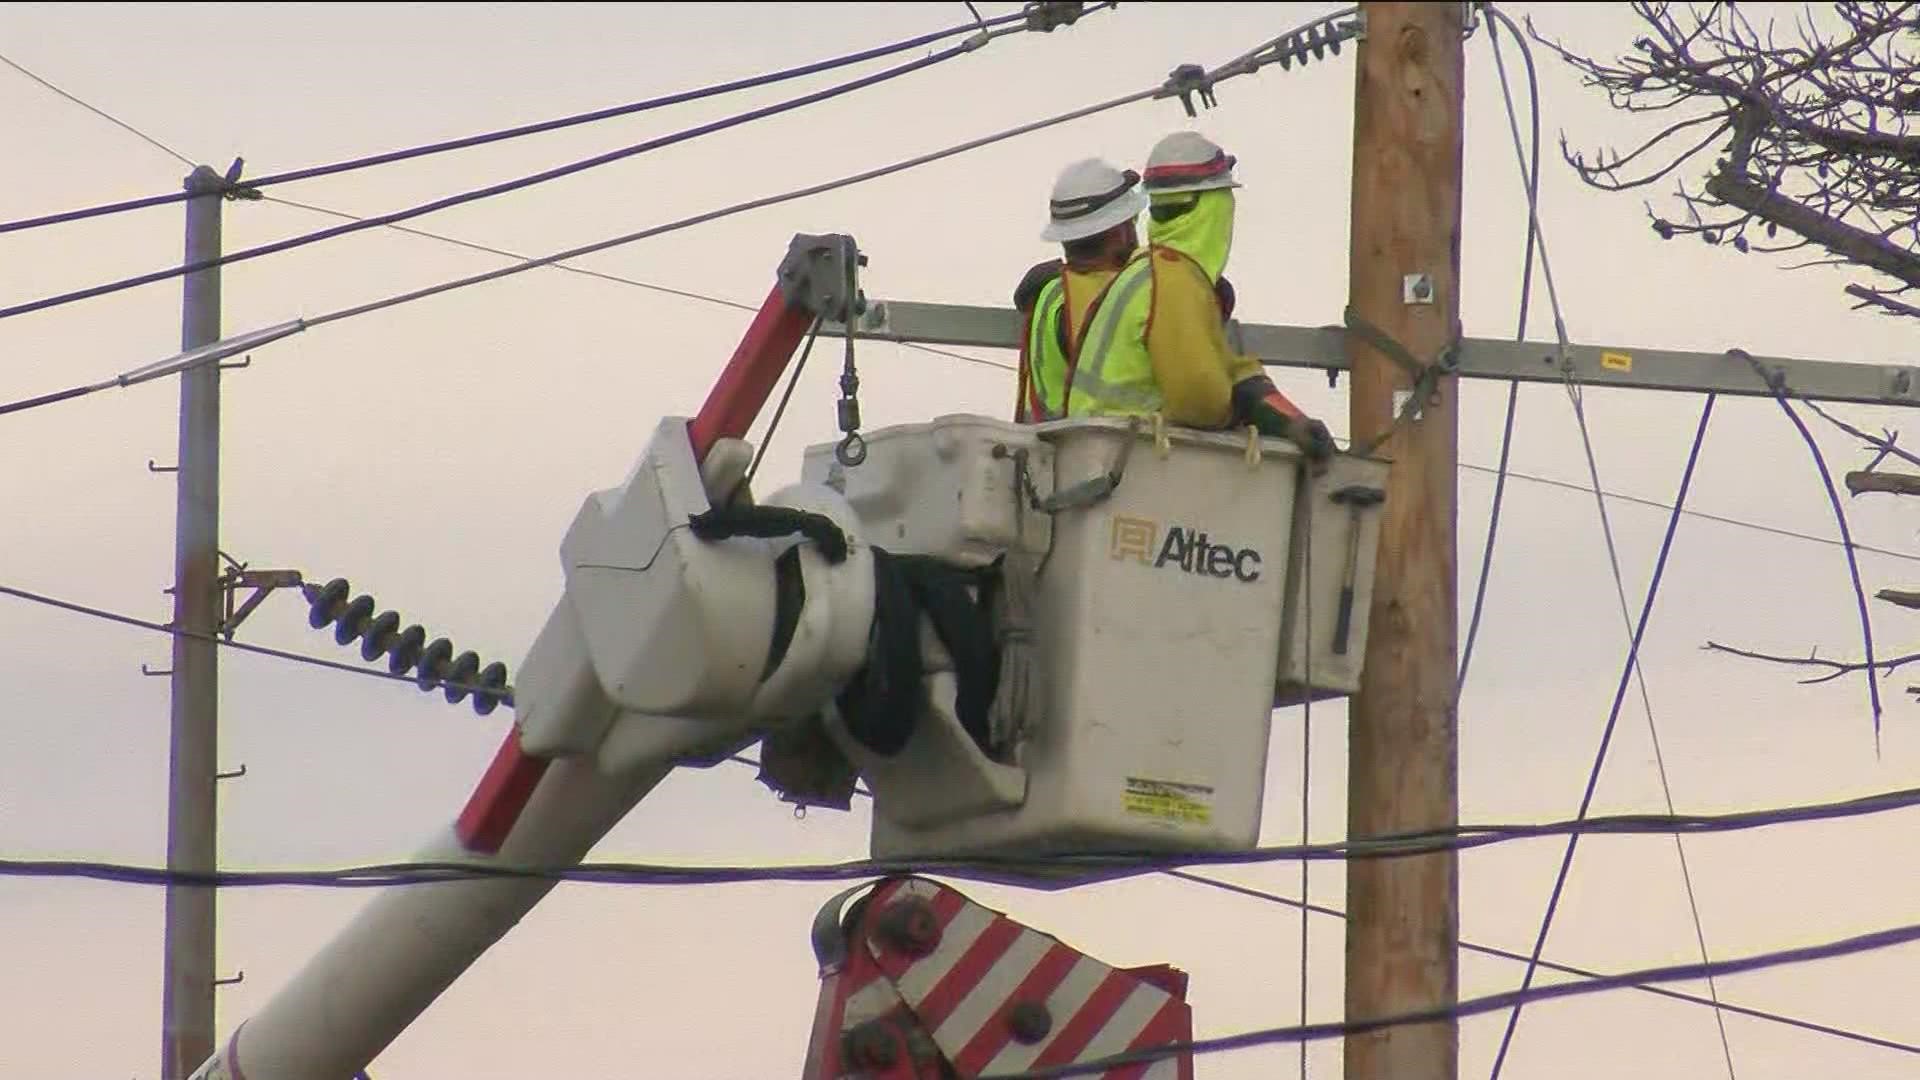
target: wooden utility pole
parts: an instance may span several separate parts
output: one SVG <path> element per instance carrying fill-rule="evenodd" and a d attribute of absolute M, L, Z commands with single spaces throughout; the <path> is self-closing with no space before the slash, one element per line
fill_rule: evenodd
<path fill-rule="evenodd" d="M 1458 821 L 1456 694 L 1457 634 L 1456 551 L 1457 376 L 1447 375 L 1418 404 L 1418 410 L 1377 451 L 1391 460 L 1362 682 L 1350 708 L 1349 837 L 1454 826 Z M 1400 344 L 1420 365 L 1435 362 L 1458 336 L 1464 43 L 1463 3 L 1361 3 L 1365 35 L 1357 50 L 1349 298 L 1354 314 Z M 1456 857 L 1449 852 L 1411 858 L 1349 861 L 1345 1016 L 1354 1021 L 1448 1006 L 1457 1000 L 1458 881 Z M 1346 1080 L 1453 1080 L 1457 1072 L 1457 1024 L 1450 1021 L 1349 1036 L 1344 1047 Z M 1349 334 L 1351 432 L 1358 443 L 1389 431 L 1415 380 L 1403 364 L 1355 335 Z"/>
<path fill-rule="evenodd" d="M 221 591 L 218 562 L 220 369 L 218 362 L 204 364 L 181 375 L 173 627 L 186 633 L 173 638 L 167 869 L 207 875 L 216 869 L 217 753 L 217 652 L 213 637 L 219 625 Z M 165 899 L 162 1080 L 183 1080 L 212 1053 L 214 1033 L 215 897 L 211 887 L 168 884 Z M 185 262 L 193 264 L 217 258 L 221 250 L 222 177 L 203 165 L 187 178 Z M 221 339 L 220 269 L 216 267 L 187 274 L 183 280 L 183 352 Z"/>

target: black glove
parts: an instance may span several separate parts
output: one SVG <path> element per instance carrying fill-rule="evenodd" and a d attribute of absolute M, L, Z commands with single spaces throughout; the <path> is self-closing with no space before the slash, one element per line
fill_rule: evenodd
<path fill-rule="evenodd" d="M 1263 374 L 1243 380 L 1233 388 L 1233 411 L 1236 424 L 1252 424 L 1263 436 L 1291 441 L 1304 452 L 1309 461 L 1317 463 L 1326 461 L 1334 451 L 1333 439 L 1325 424 L 1315 419 L 1296 416 L 1282 409 L 1273 399 L 1280 396 L 1270 378 Z"/>
<path fill-rule="evenodd" d="M 1329 429 L 1321 420 L 1309 418 L 1295 426 L 1300 436 L 1287 436 L 1303 449 L 1311 462 L 1320 463 L 1329 460 L 1335 451 L 1335 445 Z"/>

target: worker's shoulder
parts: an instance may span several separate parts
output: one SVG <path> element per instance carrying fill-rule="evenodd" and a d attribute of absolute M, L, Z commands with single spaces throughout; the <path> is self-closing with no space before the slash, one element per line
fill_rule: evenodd
<path fill-rule="evenodd" d="M 1170 285 L 1183 286 L 1190 285 L 1211 292 L 1213 286 L 1204 269 L 1190 256 L 1176 249 L 1155 245 L 1151 250 L 1149 265 L 1157 289 Z"/>
<path fill-rule="evenodd" d="M 1038 300 L 1045 287 L 1062 275 L 1064 268 L 1063 260 L 1051 259 L 1035 265 L 1028 270 L 1016 287 L 1014 294 L 1015 307 L 1022 312 L 1030 311 Z"/>

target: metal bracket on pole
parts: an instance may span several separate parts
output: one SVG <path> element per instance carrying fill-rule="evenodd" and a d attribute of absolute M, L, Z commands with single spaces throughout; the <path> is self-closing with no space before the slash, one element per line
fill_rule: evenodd
<path fill-rule="evenodd" d="M 153 473 L 178 473 L 178 466 L 158 466 L 155 459 L 150 458 L 147 464 L 148 470 Z"/>
<path fill-rule="evenodd" d="M 162 677 L 171 676 L 173 673 L 172 669 L 153 669 L 147 663 L 143 662 L 140 666 L 143 676 L 154 677 Z"/>
<path fill-rule="evenodd" d="M 236 985 L 243 983 L 245 977 L 244 970 L 238 972 L 230 978 L 214 978 L 213 985 L 217 987 Z"/>
<path fill-rule="evenodd" d="M 222 553 L 233 568 L 220 576 L 219 583 L 224 599 L 224 616 L 217 631 L 227 640 L 231 641 L 237 628 L 275 590 L 281 588 L 298 588 L 304 583 L 301 573 L 296 570 L 250 570 L 245 565 L 236 563 Z M 244 589 L 253 589 L 252 593 L 236 607 L 237 594 Z"/>
<path fill-rule="evenodd" d="M 216 772 L 215 777 L 216 781 L 244 778 L 247 774 L 247 765 L 243 763 L 235 770 Z"/>

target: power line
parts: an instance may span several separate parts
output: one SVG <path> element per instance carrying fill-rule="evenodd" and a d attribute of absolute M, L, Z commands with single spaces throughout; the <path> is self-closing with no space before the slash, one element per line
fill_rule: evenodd
<path fill-rule="evenodd" d="M 305 321 L 310 327 L 369 314 L 448 292 L 496 280 L 533 269 L 677 231 L 743 213 L 838 190 L 913 169 L 1015 137 L 1163 95 L 1166 87 L 1154 87 L 1060 114 L 873 169 L 778 194 L 760 197 L 524 262 L 517 265 L 448 281 L 335 311 Z"/>
<path fill-rule="evenodd" d="M 1862 1044 L 1919 1055 L 1920 1046 L 1727 1002 L 1719 1002 L 1719 1007 L 1729 1012 Z M 1303 901 L 1232 882 L 1180 870 L 1166 870 L 1163 875 L 1217 890 L 1343 920 L 1350 916 L 1343 909 Z M 1652 985 L 1638 985 L 1632 988 L 1657 996 L 1701 1006 L 1714 1007 L 1717 1003 L 1712 999 Z M 1529 962 L 1526 954 L 1464 940 L 1458 942 L 1460 948 L 1482 955 L 1522 963 Z M 1603 973 L 1542 959 L 1538 961 L 1540 967 L 1559 973 L 1589 979 L 1606 977 Z"/>
<path fill-rule="evenodd" d="M 564 263 L 554 263 L 552 268 L 580 275 L 748 312 L 756 310 L 752 305 L 690 290 L 685 290 Z M 103 118 L 169 154 L 191 169 L 195 163 L 148 133 L 49 82 L 1 54 L 0 60 L 59 96 Z M 389 223 L 385 227 L 394 231 L 427 239 L 474 251 L 522 261 L 531 257 L 504 249 L 418 228 Z M 1015 371 L 1014 365 L 915 343 L 906 343 L 908 348 L 976 365 Z M 274 196 L 262 196 L 263 201 L 346 220 L 365 221 L 366 217 L 322 206 Z M 63 399 L 69 395 L 48 395 L 51 400 L 31 399 L 24 406 L 29 408 Z M 913 44 L 923 44 L 935 35 L 913 40 Z M 872 57 L 857 53 L 864 60 Z"/>
<path fill-rule="evenodd" d="M 676 231 L 743 213 L 864 183 L 963 154 L 982 147 L 1150 99 L 1190 96 L 1228 77 L 1257 71 L 1258 64 L 1242 63 L 1232 72 L 1217 71 L 1196 76 L 1184 67 L 1158 85 L 841 178 L 751 200 L 522 262 L 516 265 L 448 281 L 334 311 L 311 319 L 296 320 L 240 337 L 262 336 L 263 342 L 335 321 L 357 317 Z M 129 384 L 130 374 L 26 402 L 0 407 L 0 413 L 65 400 Z M 211 358 L 186 359 L 182 355 L 136 370 L 147 379 L 181 373 Z M 1323 24 L 1334 16 L 1322 16 L 1291 32 L 1295 37 Z"/>
<path fill-rule="evenodd" d="M 1670 517 L 1638 624 L 1630 613 L 1623 575 L 1579 386 L 1566 368 L 1566 387 L 1580 434 L 1611 571 L 1629 641 L 1627 660 L 1578 811 L 1584 819 L 1593 799 L 1629 681 L 1637 681 L 1665 801 L 1673 811 L 1672 790 L 1639 651 L 1679 521 L 1678 509 Z M 1497 36 L 1497 26 L 1502 23 L 1514 34 L 1527 70 L 1531 110 L 1537 122 L 1540 106 L 1538 79 L 1530 44 L 1514 22 L 1490 3 L 1482 4 L 1489 18 L 1489 42 L 1496 64 L 1515 152 L 1524 177 L 1529 172 L 1514 102 Z M 1530 231 L 1536 236 L 1560 351 L 1564 357 L 1568 343 L 1565 321 L 1544 235 L 1540 230 L 1538 190 L 1530 185 L 1527 204 Z M 1575 855 L 1578 835 L 1570 835 L 1521 987 L 1523 992 L 1530 986 Z M 1702 963 L 1711 963 L 1702 918 L 1683 843 L 1677 830 L 1673 838 Z M 1716 399 L 1707 395 L 1675 503 L 1676 508 L 1684 505 Z M 1523 1007 L 1517 1003 L 1509 1015 L 1491 1071 L 1491 1080 L 1498 1080 Z M 1716 1006 L 1715 1019 L 1730 1080 L 1738 1080 L 1724 1019 Z M 1717 1003 L 1720 998 L 1712 976 L 1707 977 L 1709 996 Z"/>
<path fill-rule="evenodd" d="M 418 686 L 418 680 L 412 676 L 397 674 L 229 639 L 219 635 L 204 635 L 163 624 L 6 585 L 0 585 L 0 594 L 101 620 L 164 634 L 212 642 L 220 646 L 306 665 Z M 512 687 L 487 688 L 476 684 L 442 679 L 431 684 L 465 690 L 470 693 L 500 696 L 510 705 L 512 698 Z"/>
<path fill-rule="evenodd" d="M 0 319 L 44 310 L 251 259 L 284 252 L 383 225 L 396 223 L 445 209 L 514 192 L 777 115 L 895 79 L 962 56 L 1001 35 L 1024 32 L 1024 26 L 999 29 L 925 56 L 820 90 L 739 113 L 532 174 L 468 190 L 414 206 L 206 259 L 1 308 Z"/>
<path fill-rule="evenodd" d="M 980 23 L 971 22 L 830 59 L 609 108 L 450 140 L 285 172 L 242 182 L 242 187 L 257 188 L 332 175 L 458 150 L 633 114 L 768 85 L 848 66 L 926 45 L 962 33 L 973 33 L 1029 17 L 1024 11 Z M 0 233 L 19 231 L 184 201 L 188 193 L 174 192 L 62 212 L 0 224 Z M 128 130 L 192 167 L 196 164 L 160 142 L 65 92 L 9 60 L 8 64 L 44 86 Z"/>
<path fill-rule="evenodd" d="M 1882 950 L 1920 941 L 1920 924 L 1909 924 L 1819 944 L 1773 951 L 1730 960 L 1653 968 L 1524 990 L 1500 993 L 1462 1001 L 1452 1005 L 1374 1019 L 1271 1028 L 1227 1036 L 1177 1043 L 1074 1064 L 1015 1073 L 988 1074 L 980 1080 L 1050 1080 L 1054 1078 L 1097 1074 L 1128 1065 L 1144 1064 L 1188 1054 L 1203 1055 L 1265 1046 L 1329 1040 L 1399 1027 L 1455 1021 L 1533 1002 L 1583 996 L 1651 985 L 1780 968 Z"/>
<path fill-rule="evenodd" d="M 1196 853 L 1180 857 L 1178 865 L 1232 865 L 1275 861 L 1405 857 L 1445 850 L 1462 850 L 1532 838 L 1583 833 L 1625 835 L 1672 832 L 1715 833 L 1876 814 L 1920 805 L 1920 788 L 1892 791 L 1844 801 L 1714 815 L 1619 815 L 1550 823 L 1456 826 L 1324 844 L 1257 848 L 1242 852 Z M 210 635 L 199 635 L 164 624 L 1 584 L 0 595 L 157 633 L 200 638 L 246 652 L 386 681 L 418 685 L 415 678 Z M 1056 856 L 1047 862 L 1132 873 L 1153 869 L 1151 864 L 1135 853 Z M 487 687 L 445 680 L 439 684 L 474 693 L 505 694 L 511 704 L 512 687 Z M 957 865 L 974 865 L 981 860 L 959 860 Z M 846 864 L 885 867 L 889 864 Z"/>
<path fill-rule="evenodd" d="M 0 859 L 0 877 L 76 878 L 146 886 L 373 888 L 431 884 L 442 881 L 504 878 L 628 886 L 675 886 L 838 881 L 904 874 L 928 874 L 988 881 L 1026 880 L 1020 875 L 1037 869 L 1083 871 L 1096 878 L 1171 872 L 1188 866 L 1409 857 L 1562 834 L 1660 835 L 1676 831 L 1721 833 L 1824 820 L 1838 820 L 1920 807 L 1920 789 L 1907 789 L 1832 803 L 1770 808 L 1717 815 L 1622 815 L 1552 823 L 1484 825 L 1398 834 L 1360 841 L 1269 847 L 1230 853 L 1205 852 L 1007 856 L 982 855 L 741 866 L 694 866 L 631 862 L 585 862 L 561 867 L 446 861 L 389 862 L 320 869 L 183 872 L 155 866 L 88 860 Z"/>
<path fill-rule="evenodd" d="M 1508 474 L 1519 395 L 1519 380 L 1509 380 L 1495 484 L 1481 566 L 1456 680 L 1456 697 L 1464 686 L 1481 624 L 1492 569 Z M 1515 341 L 1524 341 L 1530 312 L 1535 256 L 1539 233 L 1537 219 L 1531 214 L 1526 232 L 1515 335 Z M 1541 165 L 1541 119 L 1536 86 L 1530 115 L 1531 133 L 1531 155 L 1522 161 L 1522 178 L 1529 205 L 1537 206 Z M 1489 41 L 1498 49 L 1494 27 L 1489 25 Z M 1529 67 L 1530 80 L 1534 70 Z"/>
<path fill-rule="evenodd" d="M 1681 508 L 1684 516 L 1799 540 L 1832 546 L 1849 547 L 1853 550 L 1920 563 L 1920 554 L 1905 552 L 1842 540 L 1687 508 Z M 1512 478 L 1592 495 L 1591 487 L 1572 482 L 1510 469 L 1508 475 Z M 1672 504 L 1609 490 L 1601 492 L 1608 499 L 1671 512 L 1676 509 Z M 1495 468 L 1470 464 L 1461 464 L 1463 470 L 1494 474 Z"/>
<path fill-rule="evenodd" d="M 190 170 L 196 167 L 196 163 L 162 141 L 65 90 L 6 56 L 0 54 L 0 61 L 27 78 L 60 97 L 98 116 L 130 133 L 182 163 Z M 170 201 L 181 201 L 188 197 L 188 193 L 182 192 L 168 197 Z M 0 232 L 14 231 L 6 226 L 0 226 Z"/>
<path fill-rule="evenodd" d="M 658 284 L 561 262 L 547 264 L 550 268 L 615 283 L 751 313 L 757 309 L 753 305 L 701 292 Z M 524 262 L 531 260 L 531 256 L 445 234 L 397 224 L 384 226 L 397 232 L 432 240 L 470 250 Z M 906 347 L 922 352 L 976 365 L 1012 371 L 1016 366 L 999 361 L 959 353 L 916 343 L 903 343 Z M 315 213 L 356 221 L 365 221 L 366 217 L 313 204 L 266 195 L 264 201 Z"/>
<path fill-rule="evenodd" d="M 1847 550 L 1848 569 L 1856 599 L 1864 642 L 1866 682 L 1869 692 L 1876 752 L 1880 749 L 1880 724 L 1882 709 L 1877 683 L 1874 677 L 1875 651 L 1870 614 L 1856 559 L 1853 554 L 1848 519 L 1817 441 L 1789 400 L 1789 391 L 1783 380 L 1771 375 L 1749 354 L 1736 348 L 1731 354 L 1745 360 L 1773 390 L 1775 400 L 1801 436 L 1811 455 L 1828 497 Z"/>

